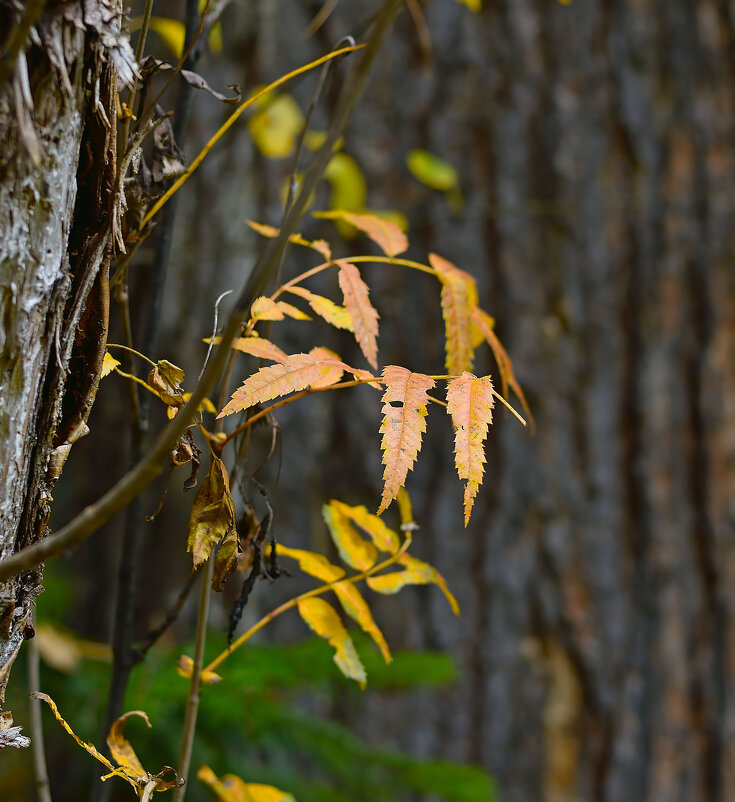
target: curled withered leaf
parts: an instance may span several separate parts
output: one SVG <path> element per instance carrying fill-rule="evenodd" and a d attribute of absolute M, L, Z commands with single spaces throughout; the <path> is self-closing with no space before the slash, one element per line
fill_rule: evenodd
<path fill-rule="evenodd" d="M 154 128 L 154 142 L 152 154 L 151 169 L 153 180 L 157 183 L 182 176 L 187 169 L 183 152 L 176 143 L 170 118 L 163 119 L 164 113 L 160 107 L 156 107 L 157 114 L 162 118 L 159 124 Z"/>
<path fill-rule="evenodd" d="M 239 539 L 235 527 L 229 530 L 216 553 L 214 560 L 212 583 L 212 589 L 217 592 L 221 592 L 232 573 L 237 569 L 240 553 Z"/>
<path fill-rule="evenodd" d="M 230 494 L 229 479 L 224 463 L 218 457 L 213 457 L 209 472 L 200 487 L 191 510 L 187 548 L 192 554 L 195 569 L 207 560 L 215 546 L 235 530 L 235 510 L 234 503 Z"/>
<path fill-rule="evenodd" d="M 163 401 L 170 406 L 181 407 L 184 403 L 184 396 L 181 387 L 181 383 L 185 377 L 185 372 L 180 368 L 166 360 L 159 360 L 154 368 L 148 373 L 148 384 L 156 390 Z"/>
<path fill-rule="evenodd" d="M 119 766 L 132 776 L 139 777 L 145 776 L 146 772 L 131 745 L 124 735 L 125 724 L 131 716 L 137 716 L 144 720 L 148 728 L 152 727 L 147 714 L 139 709 L 124 714 L 114 721 L 107 736 L 107 743 L 110 753 Z"/>
<path fill-rule="evenodd" d="M 221 102 L 231 105 L 236 105 L 240 103 L 242 95 L 240 88 L 234 84 L 227 87 L 232 90 L 234 94 L 231 98 L 224 95 L 211 88 L 202 76 L 195 72 L 188 70 L 180 70 L 179 74 L 187 83 L 196 88 L 207 92 Z M 142 63 L 141 68 L 141 72 L 144 82 L 147 82 L 154 73 L 160 71 L 169 71 L 176 68 L 168 63 L 149 56 Z"/>

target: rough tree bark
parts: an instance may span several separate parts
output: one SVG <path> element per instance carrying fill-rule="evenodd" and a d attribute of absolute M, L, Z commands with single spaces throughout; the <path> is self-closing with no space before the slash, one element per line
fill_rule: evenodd
<path fill-rule="evenodd" d="M 0 31 L 7 32 L 0 54 L 0 274 L 0 559 L 44 536 L 55 484 L 72 444 L 86 432 L 86 422 L 96 391 L 106 340 L 108 309 L 107 272 L 116 179 L 116 70 L 125 82 L 133 78 L 134 60 L 127 41 L 119 36 L 119 14 L 114 3 L 87 0 L 83 3 L 0 3 Z M 0 705 L 4 697 L 10 669 L 24 638 L 33 636 L 31 617 L 34 597 L 41 591 L 41 567 L 0 586 Z"/>

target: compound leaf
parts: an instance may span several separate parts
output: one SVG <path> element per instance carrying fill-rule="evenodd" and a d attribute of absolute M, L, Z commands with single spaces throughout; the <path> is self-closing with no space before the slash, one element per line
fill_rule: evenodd
<path fill-rule="evenodd" d="M 363 280 L 357 267 L 348 261 L 344 260 L 336 260 L 339 267 L 338 280 L 344 296 L 345 307 L 351 318 L 355 337 L 358 344 L 368 362 L 375 370 L 378 366 L 377 357 L 378 315 L 369 298 L 369 289 Z"/>
<path fill-rule="evenodd" d="M 492 418 L 492 410 L 494 401 L 492 383 L 490 377 L 477 378 L 466 371 L 462 376 L 449 382 L 447 392 L 448 412 L 451 416 L 455 432 L 455 464 L 459 478 L 466 481 L 464 497 L 464 519 L 466 527 L 469 520 L 476 495 L 483 478 L 485 458 L 484 451 L 484 444 Z"/>
<path fill-rule="evenodd" d="M 444 258 L 432 253 L 428 258 L 442 284 L 441 302 L 446 332 L 446 365 L 448 373 L 455 375 L 472 370 L 474 359 L 474 349 L 472 343 L 472 310 L 477 307 L 478 297 L 474 278 L 469 274 L 461 270 Z"/>

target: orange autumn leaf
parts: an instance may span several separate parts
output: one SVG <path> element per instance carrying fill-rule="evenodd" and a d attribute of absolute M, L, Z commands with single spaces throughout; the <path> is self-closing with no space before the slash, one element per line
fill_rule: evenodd
<path fill-rule="evenodd" d="M 478 300 L 476 284 L 473 277 L 444 258 L 432 253 L 428 258 L 442 284 L 441 302 L 446 332 L 446 366 L 449 374 L 458 375 L 465 371 L 472 371 L 474 357 L 472 319 L 472 310 L 477 307 Z"/>
<path fill-rule="evenodd" d="M 384 488 L 378 514 L 382 513 L 396 496 L 405 481 L 408 472 L 413 466 L 421 447 L 423 434 L 426 430 L 425 418 L 427 414 L 428 391 L 436 384 L 431 377 L 423 374 L 413 373 L 405 368 L 397 366 L 387 366 L 383 372 L 383 380 L 386 385 L 386 390 L 383 396 L 383 420 L 379 431 L 384 435 L 380 444 L 383 451 L 384 477 Z M 393 407 L 392 402 L 401 404 Z"/>
<path fill-rule="evenodd" d="M 278 304 L 270 298 L 265 296 L 260 296 L 253 301 L 251 308 L 251 316 L 253 320 L 262 320 L 275 321 L 284 319 L 284 312 L 278 308 Z"/>
<path fill-rule="evenodd" d="M 377 370 L 377 351 L 378 322 L 379 316 L 369 298 L 369 289 L 363 280 L 357 267 L 348 261 L 344 260 L 336 260 L 339 267 L 338 280 L 344 296 L 344 304 L 352 320 L 355 337 L 358 344 L 368 362 L 373 368 Z"/>
<path fill-rule="evenodd" d="M 262 368 L 247 378 L 241 387 L 237 389 L 218 417 L 230 415 L 266 401 L 319 384 L 329 375 L 334 375 L 334 369 L 338 366 L 344 370 L 350 370 L 345 364 L 333 359 L 321 359 L 318 355 L 300 353 L 289 356 L 282 363 Z"/>
<path fill-rule="evenodd" d="M 235 350 L 254 356 L 261 359 L 266 359 L 276 362 L 281 362 L 286 359 L 288 355 L 277 346 L 265 338 L 257 336 L 237 337 L 232 342 L 230 347 Z M 215 345 L 219 345 L 222 339 L 220 336 L 213 338 L 203 338 L 205 343 L 211 342 Z"/>
<path fill-rule="evenodd" d="M 484 444 L 492 418 L 492 409 L 494 401 L 492 383 L 490 377 L 477 378 L 466 371 L 462 376 L 449 382 L 447 392 L 447 411 L 451 416 L 455 432 L 455 464 L 459 478 L 466 481 L 464 497 L 464 521 L 466 526 L 469 520 L 476 495 L 483 478 L 485 460 Z"/>
<path fill-rule="evenodd" d="M 340 210 L 332 210 L 320 212 L 314 212 L 312 216 L 320 218 L 343 220 L 359 229 L 377 244 L 390 257 L 395 257 L 408 249 L 408 241 L 406 236 L 397 224 L 391 221 L 374 214 L 361 214 Z"/>
<path fill-rule="evenodd" d="M 342 377 L 346 366 L 342 363 L 338 354 L 326 347 L 316 346 L 309 351 L 309 355 L 331 366 L 318 381 L 314 382 L 309 386 L 313 388 L 326 387 L 336 384 Z"/>

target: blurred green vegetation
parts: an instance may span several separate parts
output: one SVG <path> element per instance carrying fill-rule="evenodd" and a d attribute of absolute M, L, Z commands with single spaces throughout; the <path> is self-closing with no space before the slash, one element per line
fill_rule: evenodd
<path fill-rule="evenodd" d="M 420 760 L 394 749 L 368 744 L 343 725 L 329 719 L 329 711 L 364 703 L 369 693 L 398 693 L 424 686 L 440 687 L 456 681 L 456 666 L 448 656 L 435 653 L 398 653 L 388 667 L 370 640 L 352 632 L 368 674 L 368 691 L 362 692 L 340 675 L 332 660 L 333 649 L 318 637 L 290 645 L 246 645 L 221 665 L 222 683 L 203 687 L 192 772 L 205 762 L 219 775 L 235 773 L 247 781 L 272 784 L 292 793 L 299 802 L 398 802 L 405 799 L 444 799 L 450 802 L 492 802 L 499 799 L 491 778 L 481 768 L 439 760 Z M 176 764 L 189 681 L 175 671 L 179 654 L 193 654 L 193 644 L 164 642 L 155 646 L 134 673 L 124 709 L 142 709 L 148 714 L 153 728 L 133 718 L 125 731 L 147 771 L 157 772 L 165 765 Z M 79 736 L 100 746 L 99 730 L 109 678 L 110 663 L 85 658 L 68 674 L 41 663 L 41 689 L 56 700 L 61 712 Z M 81 751 L 44 710 L 44 732 L 55 802 L 87 798 L 89 783 L 102 767 Z M 47 576 L 47 591 L 38 601 L 39 622 L 62 627 L 71 601 L 72 586 L 53 566 Z M 30 750 L 17 750 L 0 769 L 4 799 L 31 799 Z M 28 722 L 24 657 L 16 663 L 6 708 L 14 710 L 18 724 Z M 187 802 L 204 802 L 213 798 L 210 791 L 192 775 Z M 130 789 L 115 779 L 114 800 L 130 799 Z M 211 632 L 208 660 L 215 656 L 224 638 Z"/>

